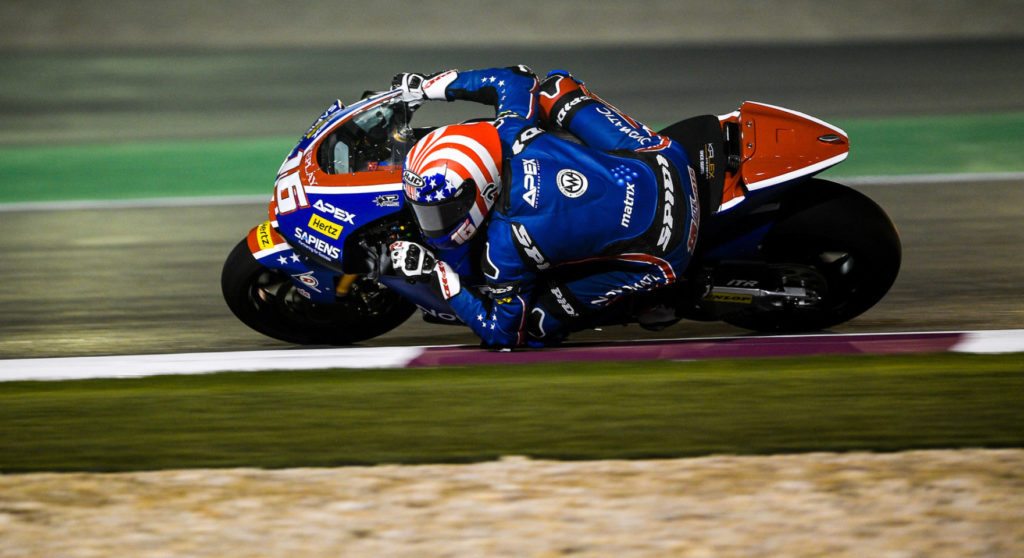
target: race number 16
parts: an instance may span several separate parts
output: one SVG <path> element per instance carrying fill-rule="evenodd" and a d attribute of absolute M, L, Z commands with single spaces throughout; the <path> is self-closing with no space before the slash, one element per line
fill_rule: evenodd
<path fill-rule="evenodd" d="M 301 208 L 309 207 L 309 203 L 305 192 L 300 182 L 298 173 L 294 173 L 279 180 L 276 187 L 276 201 L 277 209 L 279 214 L 287 214 Z"/>

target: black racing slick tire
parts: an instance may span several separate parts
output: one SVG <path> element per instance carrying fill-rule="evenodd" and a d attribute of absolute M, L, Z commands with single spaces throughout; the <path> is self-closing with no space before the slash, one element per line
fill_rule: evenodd
<path fill-rule="evenodd" d="M 417 307 L 393 291 L 375 281 L 363 278 L 357 280 L 352 286 L 348 295 L 331 304 L 314 303 L 301 296 L 288 275 L 283 272 L 263 267 L 252 255 L 244 238 L 234 248 L 225 262 L 221 277 L 222 292 L 227 305 L 240 320 L 251 328 L 267 336 L 291 343 L 313 345 L 347 345 L 378 336 L 398 326 L 411 316 Z"/>
<path fill-rule="evenodd" d="M 901 262 L 902 248 L 897 230 L 884 210 L 866 196 L 846 186 L 819 179 L 812 179 L 794 187 L 782 201 L 780 217 L 763 240 L 761 252 L 767 263 L 779 271 L 786 281 L 800 283 L 821 295 L 820 303 L 804 306 L 784 305 L 771 309 L 758 308 L 724 316 L 723 321 L 740 327 L 766 333 L 790 333 L 822 330 L 847 321 L 861 314 L 876 304 L 888 291 L 897 277 Z"/>

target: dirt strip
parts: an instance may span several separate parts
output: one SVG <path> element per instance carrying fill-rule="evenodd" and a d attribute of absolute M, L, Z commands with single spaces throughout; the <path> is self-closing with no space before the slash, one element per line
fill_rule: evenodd
<path fill-rule="evenodd" d="M 48 474 L 0 475 L 0 556 L 36 557 L 375 556 L 880 556 L 903 557 L 1024 556 L 1024 450 L 919 451 L 890 454 L 815 454 L 757 457 L 715 456 L 695 459 L 576 462 L 537 461 L 516 457 L 470 465 L 385 466 L 279 470 L 193 470 L 111 474 Z"/>

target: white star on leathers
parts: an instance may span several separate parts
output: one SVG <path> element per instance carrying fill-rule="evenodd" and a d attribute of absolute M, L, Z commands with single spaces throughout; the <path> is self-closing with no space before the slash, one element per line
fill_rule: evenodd
<path fill-rule="evenodd" d="M 281 265 L 285 265 L 289 262 L 282 256 L 279 256 L 278 261 Z"/>

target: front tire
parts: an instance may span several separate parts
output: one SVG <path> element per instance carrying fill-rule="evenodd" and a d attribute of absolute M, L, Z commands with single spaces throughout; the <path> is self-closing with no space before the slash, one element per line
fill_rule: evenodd
<path fill-rule="evenodd" d="M 784 305 L 770 310 L 754 309 L 729 315 L 723 318 L 727 323 L 760 332 L 787 333 L 821 330 L 848 321 L 869 309 L 885 295 L 896 279 L 901 261 L 901 245 L 897 230 L 884 210 L 866 196 L 846 186 L 819 179 L 811 179 L 793 188 L 782 202 L 783 217 L 778 220 L 763 240 L 761 251 L 768 264 L 781 270 L 782 280 L 814 289 L 823 297 L 819 303 L 805 307 Z M 811 274 L 794 271 L 787 277 L 787 264 L 794 270 L 814 269 Z"/>
<path fill-rule="evenodd" d="M 290 277 L 284 272 L 263 267 L 252 255 L 244 238 L 234 248 L 225 262 L 221 278 L 223 296 L 230 309 L 241 321 L 256 331 L 279 340 L 300 344 L 329 345 L 346 345 L 378 336 L 398 326 L 411 316 L 416 307 L 393 291 L 375 281 L 363 278 L 355 281 L 348 296 L 340 298 L 336 304 L 320 304 L 311 302 L 300 295 Z"/>

